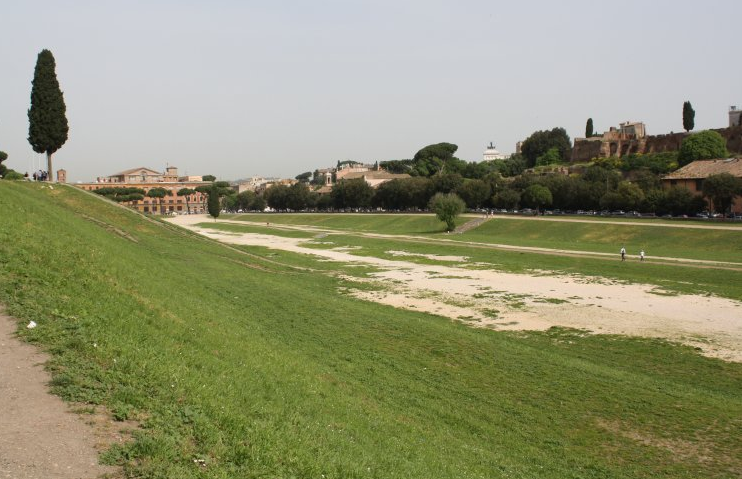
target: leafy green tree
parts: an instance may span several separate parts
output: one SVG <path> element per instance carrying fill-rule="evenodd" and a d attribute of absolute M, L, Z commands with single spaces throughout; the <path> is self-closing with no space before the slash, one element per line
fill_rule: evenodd
<path fill-rule="evenodd" d="M 683 123 L 683 128 L 688 132 L 694 129 L 694 124 L 695 112 L 690 102 L 686 100 L 683 105 L 683 111 L 682 115 Z"/>
<path fill-rule="evenodd" d="M 490 185 L 482 180 L 474 179 L 465 181 L 456 191 L 460 198 L 466 203 L 467 207 L 474 209 L 483 206 L 491 196 L 491 192 Z"/>
<path fill-rule="evenodd" d="M 317 209 L 323 211 L 327 211 L 331 210 L 333 205 L 332 203 L 332 199 L 330 195 L 325 194 L 318 197 L 316 204 Z"/>
<path fill-rule="evenodd" d="M 117 202 L 139 201 L 143 199 L 145 194 L 144 190 L 140 188 L 130 187 L 104 187 L 93 190 L 93 193 L 100 195 Z"/>
<path fill-rule="evenodd" d="M 247 190 L 240 193 L 236 195 L 236 205 L 237 209 L 244 211 L 248 211 L 256 196 L 255 192 Z"/>
<path fill-rule="evenodd" d="M 202 211 L 206 211 L 206 206 L 209 190 L 210 192 L 211 186 L 212 185 L 198 185 L 194 190 L 199 193 L 201 194 L 201 205 Z"/>
<path fill-rule="evenodd" d="M 460 169 L 458 163 L 462 160 L 459 160 L 453 156 L 459 147 L 454 144 L 444 142 L 427 146 L 418 151 L 415 155 L 412 161 L 413 162 L 412 173 L 417 176 L 425 176 L 429 177 L 441 174 L 445 171 L 452 170 L 451 172 L 455 172 Z"/>
<path fill-rule="evenodd" d="M 517 208 L 520 202 L 521 196 L 519 192 L 513 189 L 507 188 L 497 193 L 492 199 L 494 206 L 498 208 L 511 209 Z"/>
<path fill-rule="evenodd" d="M 29 125 L 29 135 L 28 140 L 34 151 L 38 153 L 45 153 L 47 157 L 47 167 L 49 181 L 53 181 L 52 155 L 64 145 L 68 138 L 69 129 L 66 114 L 66 107 L 55 71 L 55 59 L 49 50 L 44 49 L 38 55 L 32 82 L 31 99 L 31 105 L 28 111 Z"/>
<path fill-rule="evenodd" d="M 207 207 L 208 214 L 216 220 L 220 214 L 221 209 L 221 205 L 219 191 L 218 187 L 212 185 L 212 187 L 208 194 Z"/>
<path fill-rule="evenodd" d="M 147 190 L 146 196 L 152 198 L 157 198 L 159 204 L 160 214 L 163 214 L 163 210 L 162 199 L 166 196 L 170 196 L 170 190 L 161 187 L 151 188 L 148 192 Z"/>
<path fill-rule="evenodd" d="M 202 180 L 206 182 L 212 182 L 216 181 L 216 177 L 213 175 L 204 175 L 203 177 L 202 175 Z"/>
<path fill-rule="evenodd" d="M 678 165 L 684 166 L 694 161 L 709 159 L 724 158 L 728 156 L 728 152 L 726 148 L 726 141 L 718 132 L 707 130 L 687 136 L 682 142 L 678 155 Z"/>
<path fill-rule="evenodd" d="M 264 211 L 267 205 L 265 200 L 263 196 L 257 195 L 256 195 L 249 205 L 248 209 L 252 211 Z"/>
<path fill-rule="evenodd" d="M 460 188 L 463 183 L 463 177 L 459 174 L 443 174 L 437 176 L 432 179 L 436 192 L 447 193 L 454 192 Z"/>
<path fill-rule="evenodd" d="M 432 179 L 421 177 L 410 177 L 412 178 L 396 179 L 380 184 L 374 195 L 373 204 L 388 210 L 424 209 L 435 192 Z"/>
<path fill-rule="evenodd" d="M 337 208 L 362 208 L 370 206 L 375 191 L 361 178 L 347 180 L 347 179 L 340 180 L 333 188 L 331 194 L 333 205 Z"/>
<path fill-rule="evenodd" d="M 0 177 L 4 177 L 7 171 L 7 167 L 6 166 L 2 164 L 8 157 L 7 153 L 3 151 L 0 151 Z"/>
<path fill-rule="evenodd" d="M 585 137 L 588 138 L 592 137 L 594 133 L 593 119 L 589 117 L 586 123 Z"/>
<path fill-rule="evenodd" d="M 306 209 L 310 202 L 310 190 L 306 183 L 296 183 L 288 188 L 286 199 L 286 207 L 295 211 L 301 211 Z"/>
<path fill-rule="evenodd" d="M 736 195 L 737 196 L 742 195 L 742 180 L 728 173 L 723 173 L 712 175 L 704 179 L 702 187 L 703 196 L 709 199 L 712 203 L 716 212 L 723 213 L 727 213 L 730 209 Z"/>
<path fill-rule="evenodd" d="M 268 206 L 277 211 L 285 210 L 289 207 L 287 202 L 289 191 L 288 186 L 281 184 L 275 184 L 265 189 L 264 197 Z"/>
<path fill-rule="evenodd" d="M 380 164 L 382 168 L 391 173 L 399 174 L 404 173 L 411 173 L 414 165 L 414 161 L 410 159 L 404 160 L 396 160 L 382 161 Z"/>
<path fill-rule="evenodd" d="M 401 179 L 393 179 L 393 180 L 380 184 L 376 190 L 373 200 L 374 206 L 380 207 L 386 210 L 401 210 L 408 207 L 406 200 L 405 202 L 406 194 L 405 182 Z"/>
<path fill-rule="evenodd" d="M 527 168 L 526 161 L 522 154 L 516 154 L 507 159 L 496 161 L 497 170 L 503 177 L 513 177 L 521 174 Z"/>
<path fill-rule="evenodd" d="M 524 205 L 535 208 L 539 211 L 543 207 L 551 205 L 553 200 L 552 195 L 548 188 L 538 184 L 534 184 L 525 189 L 522 195 L 521 199 Z"/>
<path fill-rule="evenodd" d="M 561 162 L 561 157 L 559 151 L 556 147 L 553 147 L 548 150 L 542 155 L 537 158 L 535 166 L 543 166 L 552 164 L 556 164 Z"/>
<path fill-rule="evenodd" d="M 622 181 L 616 190 L 606 193 L 600 200 L 600 206 L 607 209 L 626 210 L 636 210 L 644 200 L 644 194 L 640 188 L 635 184 L 626 181 Z"/>
<path fill-rule="evenodd" d="M 196 193 L 196 191 L 190 188 L 182 188 L 177 192 L 177 196 L 182 197 L 184 197 L 186 204 L 187 209 L 187 213 L 190 214 L 189 196 L 190 196 Z"/>
<path fill-rule="evenodd" d="M 571 153 L 571 143 L 565 129 L 557 127 L 549 131 L 539 131 L 535 132 L 524 141 L 521 148 L 522 154 L 525 159 L 527 167 L 531 167 L 535 165 L 538 157 L 542 155 L 552 148 L 556 148 L 559 153 L 561 161 L 569 161 Z"/>
<path fill-rule="evenodd" d="M 10 169 L 8 169 L 5 174 L 4 179 L 9 180 L 22 180 L 24 179 L 24 175 L 20 173 Z"/>
<path fill-rule="evenodd" d="M 447 232 L 451 232 L 456 228 L 455 219 L 464 211 L 465 205 L 464 201 L 454 193 L 442 194 L 444 193 L 436 193 L 431 199 L 429 203 L 429 209 L 433 211 L 438 219 L 446 223 Z"/>
<path fill-rule="evenodd" d="M 637 170 L 643 168 L 647 169 L 656 174 L 664 174 L 678 169 L 678 152 L 674 151 L 672 152 L 667 152 L 640 154 L 632 154 L 621 158 L 620 170 L 628 171 Z"/>
<path fill-rule="evenodd" d="M 301 182 L 306 182 L 308 183 L 312 177 L 312 172 L 305 172 L 301 174 L 300 174 L 295 177 L 295 179 Z"/>

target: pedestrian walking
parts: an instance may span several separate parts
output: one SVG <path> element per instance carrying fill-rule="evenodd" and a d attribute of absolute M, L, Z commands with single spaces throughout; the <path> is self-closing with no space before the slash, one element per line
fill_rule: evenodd
<path fill-rule="evenodd" d="M 643 262 L 645 257 L 645 253 L 644 250 L 641 250 L 640 253 L 640 261 Z"/>
<path fill-rule="evenodd" d="M 621 260 L 621 261 L 625 261 L 625 257 L 626 253 L 625 247 L 622 246 L 620 250 Z"/>

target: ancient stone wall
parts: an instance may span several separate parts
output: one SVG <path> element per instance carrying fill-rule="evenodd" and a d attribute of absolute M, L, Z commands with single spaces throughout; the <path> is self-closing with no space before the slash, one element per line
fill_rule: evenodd
<path fill-rule="evenodd" d="M 682 132 L 662 135 L 647 136 L 643 138 L 606 140 L 602 139 L 575 139 L 571 160 L 574 163 L 588 162 L 594 158 L 604 158 L 612 156 L 623 156 L 636 153 L 644 154 L 649 153 L 658 153 L 672 151 L 678 151 L 683 140 L 689 133 Z M 715 129 L 727 142 L 727 149 L 734 154 L 742 153 L 742 125 L 728 128 Z"/>

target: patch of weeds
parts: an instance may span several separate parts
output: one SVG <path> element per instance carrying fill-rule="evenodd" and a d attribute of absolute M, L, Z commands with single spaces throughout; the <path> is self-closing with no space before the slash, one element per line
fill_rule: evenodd
<path fill-rule="evenodd" d="M 569 301 L 556 298 L 538 298 L 533 300 L 534 302 L 539 303 L 544 303 L 559 304 L 568 303 Z"/>
<path fill-rule="evenodd" d="M 480 310 L 485 316 L 491 319 L 498 319 L 499 317 L 500 311 L 496 309 L 492 309 L 486 308 L 488 309 L 484 309 Z"/>
<path fill-rule="evenodd" d="M 648 293 L 651 294 L 662 296 L 679 296 L 680 293 L 676 291 L 671 291 L 660 289 L 654 288 L 656 289 L 649 290 Z"/>

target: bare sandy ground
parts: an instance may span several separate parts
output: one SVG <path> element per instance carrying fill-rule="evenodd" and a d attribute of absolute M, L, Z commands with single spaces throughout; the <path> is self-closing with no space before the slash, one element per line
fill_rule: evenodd
<path fill-rule="evenodd" d="M 601 278 L 574 276 L 557 276 L 536 272 L 530 275 L 509 273 L 488 269 L 470 269 L 466 267 L 466 258 L 440 257 L 441 261 L 463 260 L 457 265 L 422 265 L 404 261 L 354 255 L 347 251 L 332 249 L 319 250 L 302 246 L 306 239 L 288 238 L 270 235 L 225 233 L 199 228 L 194 224 L 205 221 L 205 217 L 192 215 L 173 218 L 172 222 L 189 228 L 203 235 L 226 243 L 259 246 L 305 254 L 344 263 L 373 265 L 382 271 L 372 274 L 372 279 L 382 286 L 378 291 L 349 291 L 356 297 L 397 307 L 426 312 L 464 321 L 474 326 L 505 330 L 542 330 L 557 326 L 585 329 L 595 333 L 618 334 L 665 338 L 699 348 L 706 355 L 742 362 L 742 302 L 710 296 L 686 295 L 670 295 L 653 285 L 620 283 Z M 332 240 L 330 236 L 321 240 L 326 243 Z"/>
<path fill-rule="evenodd" d="M 98 465 L 98 452 L 95 446 L 98 440 L 91 427 L 85 424 L 80 416 L 70 411 L 69 406 L 56 396 L 50 394 L 47 385 L 51 378 L 42 365 L 48 358 L 34 347 L 21 341 L 14 337 L 15 321 L 0 312 L 0 479 L 92 479 L 107 474 L 115 475 L 120 472 L 117 468 Z"/>

